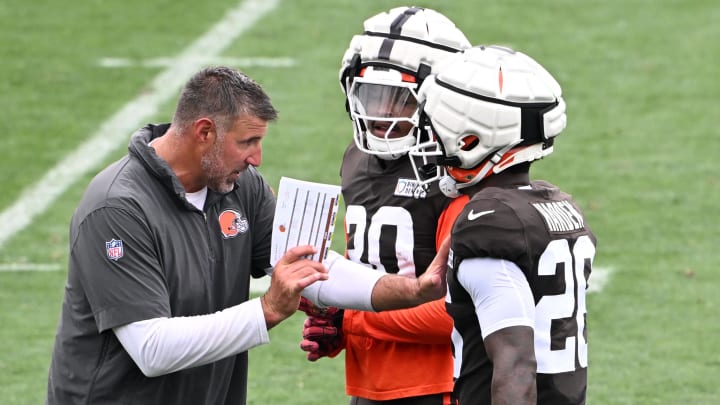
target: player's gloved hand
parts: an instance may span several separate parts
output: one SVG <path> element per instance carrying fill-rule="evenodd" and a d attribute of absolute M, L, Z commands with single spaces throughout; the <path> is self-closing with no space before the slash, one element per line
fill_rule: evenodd
<path fill-rule="evenodd" d="M 342 323 L 344 312 L 341 308 L 331 307 L 322 308 L 315 305 L 308 299 L 301 297 L 298 309 L 303 312 L 309 317 L 304 321 L 303 338 L 300 345 L 302 350 L 308 352 L 307 357 L 309 361 L 315 361 L 322 357 L 335 357 L 344 347 L 344 341 L 342 331 Z"/>
<path fill-rule="evenodd" d="M 316 306 L 309 300 L 302 296 L 299 304 L 298 309 L 303 312 L 310 317 L 315 317 L 329 319 L 333 319 L 338 312 L 342 312 L 341 308 L 333 307 L 328 307 L 324 308 Z"/>
<path fill-rule="evenodd" d="M 307 352 L 307 359 L 313 362 L 323 357 L 335 357 L 344 347 L 344 340 L 342 332 L 342 326 L 343 310 L 338 310 L 333 317 L 326 318 L 310 316 L 304 321 L 303 338 L 300 344 L 301 349 Z"/>

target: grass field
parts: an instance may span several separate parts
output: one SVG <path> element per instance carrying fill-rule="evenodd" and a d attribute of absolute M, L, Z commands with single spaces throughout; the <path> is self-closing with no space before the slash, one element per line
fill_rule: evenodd
<path fill-rule="evenodd" d="M 590 358 L 588 404 L 715 404 L 719 402 L 720 350 L 720 270 L 720 173 L 720 132 L 712 117 L 720 111 L 720 3 L 713 0 L 665 0 L 427 1 L 414 4 L 434 8 L 452 18 L 474 44 L 501 43 L 529 53 L 554 73 L 563 87 L 568 107 L 569 126 L 556 143 L 555 154 L 534 166 L 533 177 L 548 179 L 574 195 L 599 239 L 596 269 L 610 275 L 605 287 L 588 298 Z M 99 168 L 125 154 L 131 128 L 169 120 L 179 88 L 188 73 L 210 64 L 228 63 L 247 72 L 265 87 L 280 111 L 280 122 L 272 125 L 264 144 L 262 172 L 273 186 L 284 176 L 338 184 L 339 161 L 352 132 L 336 77 L 341 55 L 367 16 L 405 2 L 393 1 L 308 0 L 258 1 L 210 0 L 203 2 L 157 0 L 59 2 L 48 0 L 4 0 L 0 5 L 0 188 L 0 402 L 7 405 L 42 404 L 66 271 L 68 222 L 86 184 Z M 273 343 L 250 351 L 249 404 L 346 404 L 342 358 L 309 363 L 298 348 L 302 317 L 296 316 L 269 332 Z M 227 12 L 241 8 L 242 16 L 216 33 L 210 32 Z M 342 238 L 335 238 L 335 248 L 342 249 Z M 90 150 L 73 155 L 83 145 Z"/>

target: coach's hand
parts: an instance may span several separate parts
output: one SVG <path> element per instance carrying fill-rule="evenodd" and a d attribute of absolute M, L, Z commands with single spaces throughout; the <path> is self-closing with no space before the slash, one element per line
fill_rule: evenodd
<path fill-rule="evenodd" d="M 261 298 L 262 306 L 268 330 L 293 314 L 299 306 L 302 290 L 317 281 L 328 279 L 327 270 L 322 263 L 305 258 L 311 256 L 315 253 L 315 248 L 310 245 L 295 247 L 287 251 L 274 268 L 269 289 Z"/>

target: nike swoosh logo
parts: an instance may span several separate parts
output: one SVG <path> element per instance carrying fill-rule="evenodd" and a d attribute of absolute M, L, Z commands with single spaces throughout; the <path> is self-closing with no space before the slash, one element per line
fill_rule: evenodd
<path fill-rule="evenodd" d="M 478 212 L 476 213 L 472 210 L 471 210 L 468 215 L 468 220 L 472 221 L 482 216 L 490 214 L 495 212 L 495 210 L 490 210 Z"/>

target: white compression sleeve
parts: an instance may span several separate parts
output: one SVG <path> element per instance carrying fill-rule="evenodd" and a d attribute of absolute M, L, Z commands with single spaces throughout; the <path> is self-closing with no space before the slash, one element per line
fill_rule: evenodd
<path fill-rule="evenodd" d="M 328 256 L 324 263 L 328 270 L 328 280 L 316 282 L 305 289 L 302 295 L 319 307 L 326 307 L 330 306 L 367 311 L 375 311 L 372 306 L 371 301 L 373 288 L 380 278 L 387 274 L 375 271 L 361 264 L 350 261 L 343 256 L 333 251 L 329 251 Z"/>
<path fill-rule="evenodd" d="M 534 327 L 535 307 L 533 295 L 525 275 L 515 263 L 504 260 L 492 258 L 470 258 L 462 261 L 459 266 L 457 277 L 460 283 L 471 295 L 482 332 L 483 339 L 495 331 L 512 326 L 527 326 Z"/>
<path fill-rule="evenodd" d="M 156 318 L 132 323 L 114 328 L 114 332 L 121 344 L 144 374 L 149 377 L 153 377 L 196 366 L 207 364 L 248 350 L 252 348 L 270 342 L 260 300 L 257 298 L 212 314 L 188 317 Z"/>

